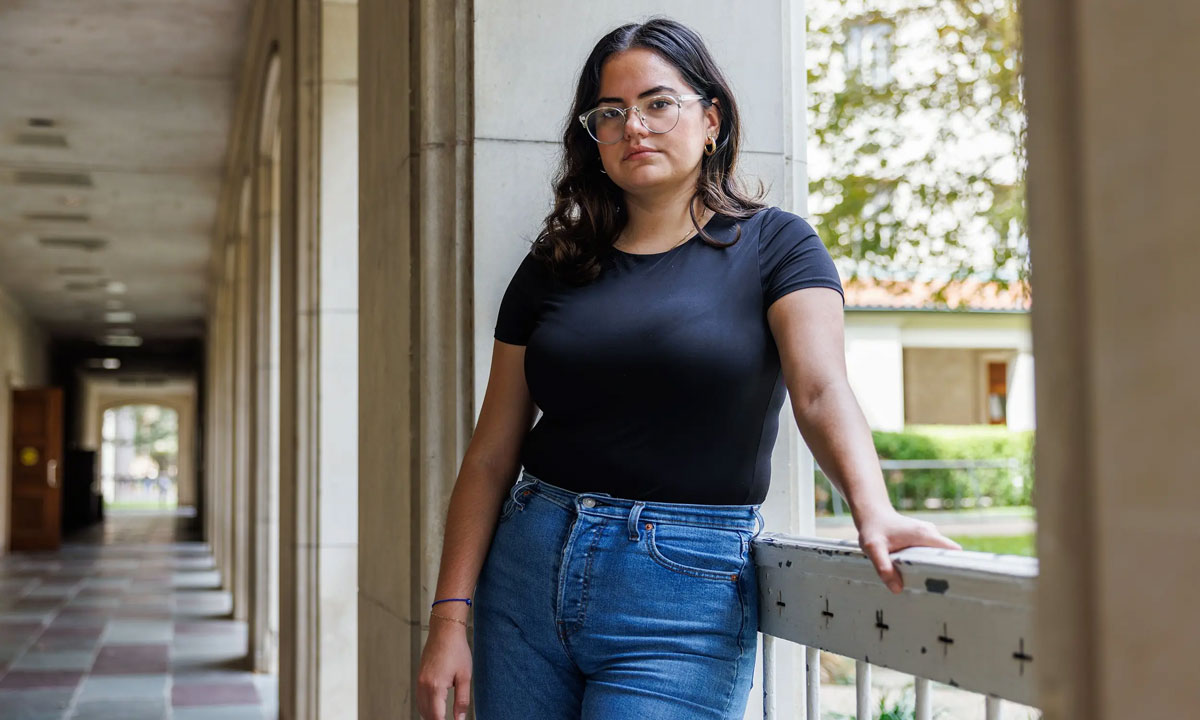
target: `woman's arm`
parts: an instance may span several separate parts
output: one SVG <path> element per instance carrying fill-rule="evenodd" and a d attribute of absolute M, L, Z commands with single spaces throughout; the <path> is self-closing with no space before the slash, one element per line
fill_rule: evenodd
<path fill-rule="evenodd" d="M 449 503 L 435 598 L 471 598 L 494 532 L 501 503 L 519 468 L 519 449 L 537 411 L 528 391 L 523 370 L 525 347 L 495 341 L 489 378 L 480 414 L 463 460 Z M 468 608 L 464 602 L 438 603 L 430 617 L 430 632 L 423 651 L 418 680 L 418 711 L 427 720 L 443 720 L 446 694 L 451 687 L 455 687 L 455 717 L 467 712 L 472 665 L 466 636 Z"/>
<path fill-rule="evenodd" d="M 519 469 L 519 451 L 537 410 L 529 394 L 524 375 L 524 359 L 525 347 L 494 341 L 491 370 L 479 418 L 464 456 L 449 503 L 436 598 L 471 596 L 494 531 L 499 508 Z M 462 603 L 438 605 L 438 613 L 456 609 L 464 618 L 466 606 Z"/>
<path fill-rule="evenodd" d="M 894 592 L 900 592 L 903 582 L 887 554 L 913 545 L 961 549 L 959 545 L 940 534 L 932 523 L 902 516 L 890 504 L 869 426 L 848 383 L 845 360 L 842 296 L 832 288 L 814 287 L 793 291 L 777 299 L 768 309 L 766 317 L 780 354 L 781 364 L 797 425 L 818 464 L 849 503 L 862 548 L 887 586 Z"/>

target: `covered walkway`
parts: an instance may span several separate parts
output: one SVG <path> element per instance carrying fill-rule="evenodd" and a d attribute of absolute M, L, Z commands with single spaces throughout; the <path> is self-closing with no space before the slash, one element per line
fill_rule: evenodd
<path fill-rule="evenodd" d="M 58 552 L 15 553 L 0 557 L 0 720 L 254 720 L 274 716 L 274 678 L 246 670 L 246 623 L 230 619 L 231 599 L 223 590 L 208 547 L 190 532 L 184 516 L 124 512 L 68 540 Z"/>
<path fill-rule="evenodd" d="M 577 73 L 589 48 L 610 28 L 665 12 L 704 35 L 734 87 L 744 120 L 740 174 L 769 188 L 765 203 L 808 216 L 806 7 L 823 0 L 565 3 L 558 0 L 92 0 L 0 1 L 0 718 L 278 718 L 282 720 L 416 720 L 415 684 L 438 574 L 445 512 L 484 398 L 499 300 L 552 203 L 552 180 Z M 1048 720 L 1180 717 L 1200 706 L 1194 667 L 1200 627 L 1193 619 L 1199 580 L 1200 355 L 1196 184 L 1200 5 L 1173 0 L 1042 0 L 1024 3 L 1030 206 L 1035 297 L 1039 647 L 1033 668 Z M 109 515 L 88 537 L 69 534 L 99 516 L 106 410 L 148 403 L 176 412 L 178 504 L 195 507 L 193 518 Z M 814 461 L 785 402 L 764 514 L 771 533 L 812 534 Z M 802 716 L 806 653 L 782 641 L 769 654 L 779 682 L 768 699 L 789 720 Z M 758 674 L 746 718 L 764 716 Z"/>

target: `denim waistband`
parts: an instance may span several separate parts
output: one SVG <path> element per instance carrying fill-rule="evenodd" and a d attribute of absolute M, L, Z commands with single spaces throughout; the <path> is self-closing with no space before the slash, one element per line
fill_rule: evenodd
<path fill-rule="evenodd" d="M 526 491 L 535 493 L 560 506 L 577 512 L 623 519 L 629 518 L 632 523 L 637 523 L 639 518 L 660 523 L 716 527 L 750 531 L 755 537 L 761 532 L 764 524 L 759 505 L 688 504 L 645 501 L 614 497 L 607 493 L 577 493 L 549 483 L 523 469 L 511 492 L 514 499 Z"/>

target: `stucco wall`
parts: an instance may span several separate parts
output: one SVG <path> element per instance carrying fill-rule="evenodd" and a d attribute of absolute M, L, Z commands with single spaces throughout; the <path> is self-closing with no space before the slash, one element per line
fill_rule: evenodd
<path fill-rule="evenodd" d="M 978 422 L 979 404 L 975 390 L 980 380 L 975 364 L 976 353 L 972 350 L 933 348 L 908 348 L 904 350 L 905 401 L 905 417 L 908 422 L 924 424 L 970 424 Z"/>
<path fill-rule="evenodd" d="M 986 422 L 984 373 L 989 359 L 1009 363 L 1006 415 L 1009 429 L 1033 430 L 1033 363 L 1028 314 L 950 313 L 854 310 L 846 312 L 846 361 L 850 384 L 873 430 L 897 430 L 910 423 L 976 424 Z"/>
<path fill-rule="evenodd" d="M 845 352 L 848 378 L 852 389 L 870 427 L 875 430 L 900 431 L 905 422 L 903 357 L 900 322 L 890 317 L 876 323 L 848 312 L 845 327 Z"/>
<path fill-rule="evenodd" d="M 916 424 L 978 424 L 987 422 L 986 407 L 986 370 L 988 362 L 1005 362 L 1008 366 L 1008 384 L 1006 409 L 1011 409 L 1013 402 L 1013 373 L 1018 357 L 1016 350 L 937 348 L 904 348 L 905 399 L 905 422 Z"/>

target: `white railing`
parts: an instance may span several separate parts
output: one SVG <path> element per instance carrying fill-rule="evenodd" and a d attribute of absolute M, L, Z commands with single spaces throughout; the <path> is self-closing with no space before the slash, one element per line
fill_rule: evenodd
<path fill-rule="evenodd" d="M 1000 720 L 1002 699 L 1029 705 L 1036 704 L 1033 663 L 1038 651 L 1033 630 L 1033 596 L 1038 570 L 1037 559 L 975 552 L 912 548 L 891 555 L 904 580 L 905 590 L 896 596 L 881 583 L 870 561 L 854 542 L 764 533 L 755 540 L 755 555 L 760 591 L 760 630 L 763 634 L 763 703 L 765 720 L 820 719 L 820 650 L 856 658 L 857 718 L 871 719 L 870 669 L 874 664 L 915 676 L 916 720 L 932 718 L 931 680 L 981 694 L 987 720 Z M 797 688 L 798 708 L 777 708 L 775 654 L 779 639 L 805 646 L 807 681 Z"/>

